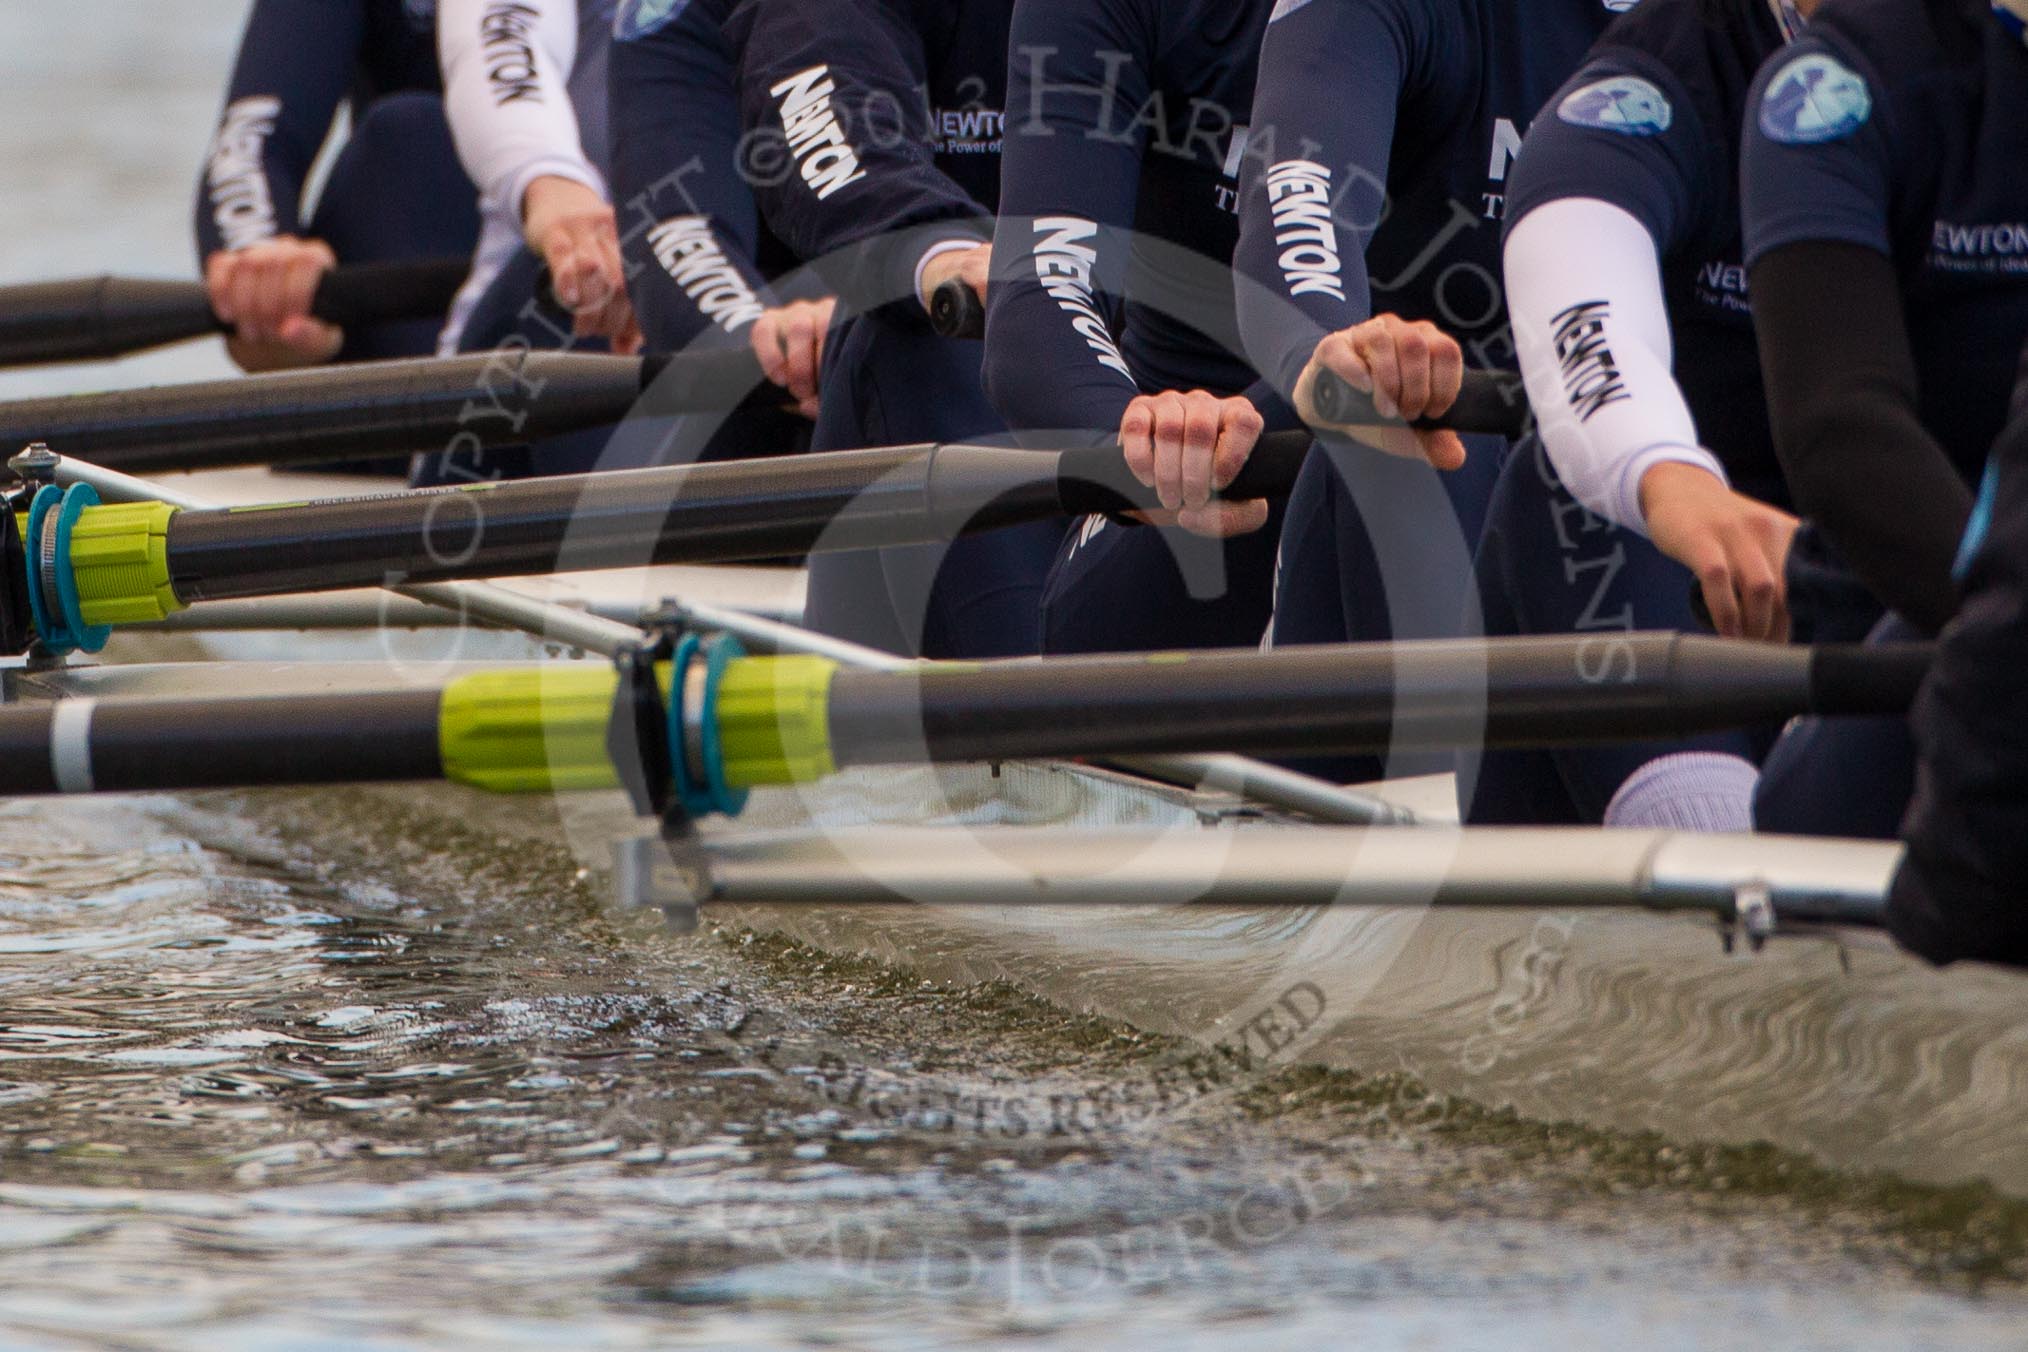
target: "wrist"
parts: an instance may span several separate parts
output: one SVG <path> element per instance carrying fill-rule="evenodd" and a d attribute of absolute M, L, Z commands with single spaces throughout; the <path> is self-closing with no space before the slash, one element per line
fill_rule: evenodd
<path fill-rule="evenodd" d="M 583 178 L 549 169 L 536 173 L 527 179 L 519 194 L 521 220 L 525 229 L 532 234 L 540 222 L 563 215 L 607 209 L 604 195 L 597 185 Z"/>
<path fill-rule="evenodd" d="M 1620 482 L 1619 509 L 1624 522 L 1644 531 L 1655 512 L 1686 495 L 1706 496 L 1731 490 L 1722 465 L 1708 450 L 1690 445 L 1661 445 L 1645 449 L 1630 459 Z"/>

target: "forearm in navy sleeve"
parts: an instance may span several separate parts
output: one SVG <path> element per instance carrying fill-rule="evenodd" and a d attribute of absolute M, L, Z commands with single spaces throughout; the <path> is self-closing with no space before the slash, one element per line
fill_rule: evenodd
<path fill-rule="evenodd" d="M 937 168 L 931 151 L 924 96 L 926 69 L 921 37 L 884 0 L 772 0 L 760 6 L 744 48 L 739 76 L 743 122 L 751 130 L 747 161 L 762 215 L 774 232 L 799 257 L 814 264 L 842 298 L 859 310 L 904 303 L 919 320 L 923 312 L 914 299 L 916 268 L 925 250 L 940 241 L 990 239 L 992 213 Z"/>
<path fill-rule="evenodd" d="M 300 230 L 302 195 L 309 172 L 327 137 L 339 105 L 356 77 L 365 25 L 364 0 L 257 0 L 243 37 L 223 113 L 208 152 L 197 195 L 195 225 L 200 264 L 214 252 L 241 247 Z"/>
<path fill-rule="evenodd" d="M 1012 429 L 1117 431 L 1126 408 L 1140 391 L 1118 344 L 1115 329 L 1139 192 L 1145 136 L 1134 120 L 1149 98 L 1149 54 L 1135 36 L 1143 29 L 1127 0 L 1095 0 L 1073 5 L 1050 0 L 1018 0 L 1013 17 L 1000 211 L 989 294 L 985 366 L 986 392 Z"/>
<path fill-rule="evenodd" d="M 1971 509 L 1971 494 L 1944 450 L 1918 419 L 1916 371 L 1895 271 L 1887 256 L 1866 247 L 1840 242 L 1810 242 L 1779 247 L 1752 266 L 1749 282 L 1777 452 L 1798 511 L 1816 520 L 1841 556 L 1881 603 L 1933 634 L 1949 620 L 1958 604 L 1951 567 Z"/>
<path fill-rule="evenodd" d="M 1336 0 L 1299 6 L 1269 23 L 1263 43 L 1250 146 L 1241 177 L 1241 238 L 1235 255 L 1237 312 L 1242 340 L 1255 367 L 1284 396 L 1290 391 L 1325 334 L 1362 322 L 1374 311 L 1362 244 L 1383 210 L 1398 105 L 1414 64 L 1418 37 L 1396 5 L 1385 0 Z"/>
<path fill-rule="evenodd" d="M 654 351 L 680 350 L 713 330 L 740 335 L 773 300 L 755 260 L 759 215 L 738 159 L 741 133 L 732 53 L 717 25 L 693 10 L 658 29 L 616 42 L 611 56 L 610 91 L 613 144 L 612 183 L 631 295 L 647 346 Z"/>

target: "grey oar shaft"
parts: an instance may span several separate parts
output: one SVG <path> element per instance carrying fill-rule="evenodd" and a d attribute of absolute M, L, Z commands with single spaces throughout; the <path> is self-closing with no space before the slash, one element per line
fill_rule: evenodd
<path fill-rule="evenodd" d="M 58 452 L 141 473 L 273 464 L 517 444 L 539 437 L 619 421 L 640 398 L 644 369 L 641 360 L 603 355 L 522 351 L 436 359 L 360 363 L 194 384 L 0 402 L 0 445 L 42 440 Z"/>
<path fill-rule="evenodd" d="M 1180 753 L 1106 759 L 1100 763 L 1163 782 L 1189 788 L 1205 787 L 1231 793 L 1245 801 L 1277 807 L 1320 820 L 1347 825 L 1407 824 L 1415 820 L 1411 812 L 1371 795 L 1333 785 L 1324 780 L 1234 754 L 1206 755 Z M 679 608 L 697 626 L 731 633 L 762 651 L 823 656 L 860 671 L 901 671 L 918 665 L 910 659 L 765 618 L 693 602 Z"/>

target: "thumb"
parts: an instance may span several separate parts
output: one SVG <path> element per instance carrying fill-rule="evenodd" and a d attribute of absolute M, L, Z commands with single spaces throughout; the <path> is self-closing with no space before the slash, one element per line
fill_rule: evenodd
<path fill-rule="evenodd" d="M 1418 433 L 1418 440 L 1425 457 L 1432 466 L 1441 471 L 1453 471 L 1463 467 L 1467 459 L 1466 448 L 1457 432 L 1445 429 Z"/>

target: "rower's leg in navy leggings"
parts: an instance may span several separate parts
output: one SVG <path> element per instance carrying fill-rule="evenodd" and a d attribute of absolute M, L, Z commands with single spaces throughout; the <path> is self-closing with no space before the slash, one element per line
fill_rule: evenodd
<path fill-rule="evenodd" d="M 1906 718 L 1805 718 L 1794 721 L 1766 758 L 1754 803 L 1755 829 L 1774 833 L 1895 839 L 1915 788 L 1915 747 Z M 1924 636 L 1896 615 L 1880 620 L 1866 640 L 1871 643 L 1912 641 Z"/>
<path fill-rule="evenodd" d="M 1488 633 L 1598 635 L 1592 665 L 1574 674 L 1606 683 L 1620 670 L 1612 655 L 1613 636 L 1639 630 L 1698 630 L 1691 604 L 1694 583 L 1689 573 L 1636 532 L 1622 529 L 1590 513 L 1563 488 L 1539 442 L 1531 439 L 1518 445 L 1495 489 L 1475 566 Z M 1476 788 L 1467 820 L 1488 824 L 1598 824 L 1618 788 L 1640 767 L 1662 755 L 1704 751 L 1757 761 L 1766 749 L 1769 733 L 1744 729 L 1676 740 L 1539 752 L 1488 752 L 1478 759 Z M 1556 772 L 1554 791 L 1541 773 L 1546 763 Z M 1461 775 L 1473 758 L 1461 758 Z"/>
<path fill-rule="evenodd" d="M 1581 824 L 1583 819 L 1569 791 L 1552 752 L 1536 749 L 1475 750 L 1461 747 L 1456 759 L 1459 812 L 1465 821 L 1481 824 Z M 1511 637 L 1527 632 L 1517 608 L 1515 590 L 1508 584 L 1506 564 L 1510 559 L 1501 525 L 1501 495 L 1497 487 L 1474 566 L 1484 635 L 1488 637 Z M 1512 458 L 1519 463 L 1530 449 L 1525 442 Z"/>
<path fill-rule="evenodd" d="M 1055 654 L 1257 646 L 1262 640 L 1271 611 L 1275 552 L 1285 508 L 1276 503 L 1267 524 L 1259 531 L 1220 541 L 1178 529 L 1119 523 L 1100 516 L 1080 519 L 1062 539 L 1043 594 L 1043 650 Z"/>
<path fill-rule="evenodd" d="M 554 435 L 533 443 L 450 450 L 418 458 L 409 478 L 412 488 L 589 472 L 599 469 L 629 468 L 657 462 L 651 449 L 634 454 L 617 454 L 613 445 L 617 433 L 624 437 L 623 445 L 653 444 L 658 432 L 667 433 L 667 424 L 624 429 L 607 425 Z M 481 295 L 460 336 L 459 349 L 463 354 L 490 351 L 504 346 L 544 351 L 569 350 L 605 352 L 604 341 L 585 342 L 572 339 L 570 317 L 552 301 L 537 295 L 543 271 L 541 259 L 524 246 L 506 264 Z"/>
<path fill-rule="evenodd" d="M 1283 534 L 1273 633 L 1275 645 L 1445 637 L 1477 629 L 1472 619 L 1471 560 L 1507 444 L 1498 438 L 1469 437 L 1467 465 L 1452 473 L 1438 473 L 1424 464 L 1341 442 L 1318 443 L 1298 479 Z"/>
<path fill-rule="evenodd" d="M 1038 619 L 1042 585 L 1065 522 L 1051 521 L 995 530 L 948 543 L 813 555 L 806 620 L 813 628 L 891 651 L 941 658 L 1027 655 L 1039 650 Z M 848 323 L 826 350 L 821 417 L 811 443 L 817 450 L 991 437 L 1005 432 L 980 389 L 980 345 L 947 340 L 863 315 Z"/>
<path fill-rule="evenodd" d="M 1450 637 L 1479 631 L 1471 559 L 1507 444 L 1499 438 L 1467 438 L 1468 459 L 1463 469 L 1443 475 L 1422 464 L 1343 442 L 1318 443 L 1300 474 L 1282 534 L 1272 633 L 1273 646 Z M 1298 769 L 1349 782 L 1452 769 L 1449 756 L 1337 757 L 1291 762 Z"/>
<path fill-rule="evenodd" d="M 810 558 L 804 624 L 823 633 L 891 653 L 914 653 L 915 646 L 904 632 L 889 598 L 878 550 L 813 553 Z M 848 321 L 825 347 L 820 375 L 821 402 L 812 444 L 815 450 L 843 449 L 869 445 L 860 372 L 862 359 L 871 341 L 858 320 Z"/>
<path fill-rule="evenodd" d="M 434 94 L 404 93 L 381 98 L 367 109 L 336 156 L 305 233 L 328 243 L 341 264 L 469 257 L 474 250 L 478 227 L 476 195 L 456 155 L 441 99 Z M 435 352 L 443 320 L 441 316 L 348 329 L 337 362 L 427 357 Z M 311 467 L 328 472 L 400 474 L 408 467 L 400 458 L 338 461 Z"/>
<path fill-rule="evenodd" d="M 457 158 L 440 97 L 409 92 L 380 99 L 365 112 L 338 154 L 306 232 L 327 242 L 342 263 L 469 257 L 475 247 L 478 228 L 476 193 Z M 348 332 L 340 362 L 421 356 L 434 353 L 443 321 L 439 318 L 390 323 Z"/>

